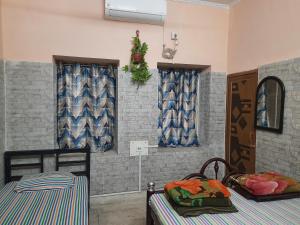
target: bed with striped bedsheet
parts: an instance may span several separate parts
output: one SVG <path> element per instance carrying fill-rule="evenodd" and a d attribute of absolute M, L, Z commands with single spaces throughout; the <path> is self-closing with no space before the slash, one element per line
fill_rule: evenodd
<path fill-rule="evenodd" d="M 150 205 L 155 213 L 160 224 L 165 225 L 209 225 L 213 224 L 220 225 L 270 225 L 300 225 L 300 198 L 285 200 L 266 202 L 256 202 L 252 200 L 248 200 L 232 190 L 230 190 L 232 194 L 231 199 L 234 204 L 240 212 L 235 213 L 221 214 L 207 214 L 196 217 L 185 218 L 178 215 L 173 209 L 163 194 L 153 194 L 150 199 Z"/>
<path fill-rule="evenodd" d="M 74 185 L 72 188 L 68 188 L 61 190 L 53 190 L 29 192 L 17 193 L 14 189 L 17 183 L 18 182 L 11 182 L 5 185 L 5 186 L 0 192 L 0 224 L 3 225 L 88 225 L 88 185 L 87 178 L 82 176 L 74 177 Z"/>

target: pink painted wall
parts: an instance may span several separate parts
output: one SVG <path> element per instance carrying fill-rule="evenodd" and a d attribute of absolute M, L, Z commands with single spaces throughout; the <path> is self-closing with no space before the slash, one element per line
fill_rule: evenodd
<path fill-rule="evenodd" d="M 52 55 L 62 55 L 101 58 L 120 59 L 122 66 L 128 62 L 131 48 L 130 40 L 138 28 L 141 32 L 141 38 L 149 44 L 149 50 L 147 58 L 150 68 L 155 68 L 157 63 L 165 61 L 161 57 L 163 34 L 163 26 L 158 26 L 132 23 L 109 21 L 103 19 L 104 5 L 104 0 L 92 0 L 86 1 L 78 0 L 2 0 L 3 24 L 3 54 L 6 59 L 16 60 L 52 62 Z M 178 32 L 179 40 L 178 52 L 174 61 L 178 63 L 203 64 L 212 65 L 212 71 L 227 72 L 227 43 L 229 19 L 229 10 L 199 5 L 168 1 L 168 15 L 165 26 L 165 40 L 169 40 L 171 31 Z M 171 46 L 170 40 L 167 45 Z"/>
<path fill-rule="evenodd" d="M 2 35 L 3 37 L 2 32 L 2 10 L 1 3 L 2 5 L 2 0 L 0 0 L 0 59 L 4 58 L 3 57 L 3 46 Z"/>
<path fill-rule="evenodd" d="M 231 73 L 249 70 L 256 68 L 260 65 L 262 65 L 291 58 L 300 57 L 300 0 L 242 0 L 230 9 L 230 15 L 229 38 L 228 45 L 228 72 Z"/>

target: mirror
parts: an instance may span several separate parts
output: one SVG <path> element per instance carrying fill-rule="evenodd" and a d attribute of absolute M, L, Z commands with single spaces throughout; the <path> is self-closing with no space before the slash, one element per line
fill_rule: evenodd
<path fill-rule="evenodd" d="M 270 76 L 265 78 L 259 83 L 256 94 L 256 129 L 266 130 L 278 133 L 282 133 L 283 127 L 283 118 L 285 93 L 284 86 L 283 82 L 278 78 L 273 76 Z"/>

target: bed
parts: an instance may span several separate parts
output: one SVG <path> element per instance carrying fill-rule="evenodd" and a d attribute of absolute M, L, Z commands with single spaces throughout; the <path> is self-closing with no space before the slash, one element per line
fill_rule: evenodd
<path fill-rule="evenodd" d="M 155 191 L 155 187 L 154 183 L 148 183 L 147 200 L 147 225 L 185 225 L 212 224 L 253 225 L 296 225 L 300 224 L 300 198 L 296 198 L 285 200 L 276 201 L 258 202 L 247 199 L 232 189 L 229 189 L 232 195 L 231 200 L 240 212 L 225 214 L 206 214 L 195 217 L 189 217 L 185 218 L 178 215 L 167 200 L 162 191 Z M 223 162 L 228 170 L 229 166 L 223 159 L 218 158 L 214 158 L 205 163 L 201 169 L 200 173 L 192 174 L 183 179 L 188 179 L 194 177 L 205 177 L 204 172 L 206 168 L 210 163 L 215 162 L 215 166 L 214 166 L 216 177 L 219 169 L 218 162 Z M 222 182 L 228 184 L 228 179 L 236 171 L 230 169 L 228 175 L 223 178 Z"/>
<path fill-rule="evenodd" d="M 22 151 L 7 151 L 4 156 L 5 162 L 5 186 L 0 192 L 0 224 L 19 225 L 29 225 L 33 224 L 52 225 L 61 225 L 65 224 L 72 225 L 88 225 L 89 201 L 90 165 L 90 149 L 87 147 L 82 149 L 66 149 L 44 150 Z M 35 177 L 39 178 L 40 174 L 44 174 L 44 160 L 46 156 L 55 156 L 55 171 L 60 171 L 60 167 L 79 167 L 84 169 L 77 171 L 71 171 L 75 176 L 71 176 L 72 184 L 69 188 L 41 190 L 35 191 L 16 192 L 16 187 L 22 176 L 13 175 L 15 170 L 22 171 L 26 169 L 38 168 L 40 173 L 32 176 L 36 181 Z M 23 157 L 27 160 L 32 158 L 39 159 L 39 162 L 21 163 L 14 163 L 15 158 Z M 82 160 L 67 159 L 66 154 L 72 154 L 83 155 L 84 159 Z M 47 172 L 51 175 L 53 173 Z"/>

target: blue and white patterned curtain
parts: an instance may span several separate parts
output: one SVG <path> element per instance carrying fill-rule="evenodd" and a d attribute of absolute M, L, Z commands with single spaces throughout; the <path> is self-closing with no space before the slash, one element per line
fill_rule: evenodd
<path fill-rule="evenodd" d="M 196 126 L 196 112 L 197 98 L 198 80 L 199 72 L 194 70 L 159 70 L 160 79 L 159 88 L 158 106 L 160 110 L 160 113 L 158 121 L 159 137 L 159 146 L 168 146 L 172 147 L 181 146 L 197 146 L 199 145 Z"/>
<path fill-rule="evenodd" d="M 258 93 L 257 100 L 257 125 L 263 127 L 269 127 L 269 123 L 268 116 L 266 98 L 267 98 L 266 87 L 264 83 L 260 88 Z"/>
<path fill-rule="evenodd" d="M 89 145 L 92 150 L 101 151 L 110 150 L 113 146 L 114 131 L 115 115 L 115 107 L 116 69 L 111 66 L 103 67 L 97 64 L 86 65 L 76 64 L 67 64 L 59 63 L 57 66 L 57 86 L 58 90 L 57 94 L 58 100 L 57 112 L 58 116 L 58 143 L 61 148 L 80 148 Z"/>

